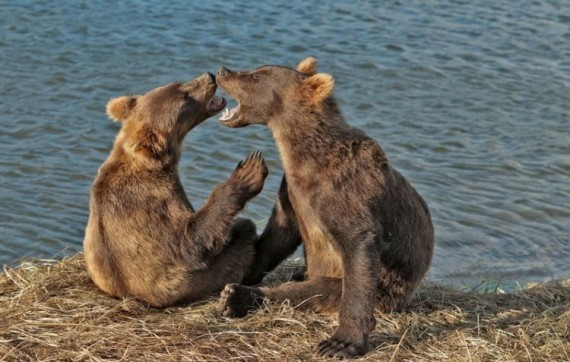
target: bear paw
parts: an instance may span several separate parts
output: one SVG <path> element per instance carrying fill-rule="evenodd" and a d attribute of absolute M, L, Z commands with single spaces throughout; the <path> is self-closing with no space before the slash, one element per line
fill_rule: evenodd
<path fill-rule="evenodd" d="M 349 359 L 364 355 L 369 349 L 367 341 L 365 341 L 362 343 L 355 343 L 339 337 L 334 336 L 329 339 L 323 340 L 317 347 L 317 351 L 316 353 L 318 357 L 330 357 L 345 359 Z"/>
<path fill-rule="evenodd" d="M 255 150 L 248 155 L 244 160 L 239 162 L 232 175 L 233 181 L 237 183 L 240 192 L 247 200 L 258 194 L 263 189 L 264 181 L 268 174 L 268 170 L 261 151 Z"/>
<path fill-rule="evenodd" d="M 261 304 L 263 298 L 259 288 L 254 288 L 246 287 L 236 284 L 227 284 L 221 293 L 219 302 L 221 314 L 226 317 L 238 318 L 246 316 L 248 312 L 257 309 Z"/>

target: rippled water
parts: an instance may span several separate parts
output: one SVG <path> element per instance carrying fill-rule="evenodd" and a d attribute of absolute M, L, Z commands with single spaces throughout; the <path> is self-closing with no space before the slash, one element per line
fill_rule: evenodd
<path fill-rule="evenodd" d="M 486 278 L 507 280 L 507 285 L 570 275 L 570 3 L 566 1 L 528 1 L 511 8 L 504 2 L 429 1 L 406 5 L 400 2 L 357 2 L 313 4 L 297 0 L 235 4 L 225 1 L 209 1 L 199 5 L 178 1 L 97 1 L 50 2 L 24 1 L 0 4 L 0 263 L 12 263 L 23 257 L 51 257 L 63 250 L 80 251 L 88 212 L 89 188 L 99 166 L 106 158 L 119 127 L 105 118 L 104 105 L 109 98 L 129 93 L 138 93 L 176 79 L 185 80 L 223 65 L 242 70 L 266 64 L 294 65 L 309 54 L 318 58 L 320 69 L 336 76 L 336 95 L 349 122 L 362 128 L 380 142 L 393 163 L 419 190 L 432 209 L 437 245 L 430 276 L 434 280 L 473 285 Z M 263 149 L 271 172 L 262 194 L 249 205 L 246 214 L 263 225 L 271 210 L 281 175 L 280 161 L 269 131 L 259 126 L 236 130 L 227 129 L 212 118 L 187 136 L 180 172 L 190 200 L 199 207 L 215 184 L 226 178 L 237 162 L 253 148 Z"/>

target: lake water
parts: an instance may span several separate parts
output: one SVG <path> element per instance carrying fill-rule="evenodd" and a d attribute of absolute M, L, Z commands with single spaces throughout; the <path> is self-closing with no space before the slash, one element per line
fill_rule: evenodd
<path fill-rule="evenodd" d="M 485 280 L 503 280 L 507 289 L 530 282 L 570 276 L 570 1 L 523 1 L 512 7 L 506 2 L 487 1 L 344 2 L 314 4 L 299 0 L 235 3 L 228 1 L 189 2 L 177 1 L 3 1 L 0 5 L 0 259 L 0 264 L 12 264 L 24 257 L 55 257 L 81 250 L 88 209 L 89 190 L 98 168 L 108 155 L 119 125 L 106 119 L 103 107 L 110 98 L 130 93 L 140 93 L 173 80 L 187 80 L 225 64 L 232 69 L 250 69 L 267 63 L 294 66 L 309 54 L 318 58 L 320 70 L 336 76 L 336 96 L 349 123 L 365 130 L 381 144 L 394 166 L 411 181 L 428 203 L 433 215 L 437 245 L 429 276 L 432 280 L 470 286 Z M 264 151 L 270 171 L 264 190 L 249 206 L 245 214 L 263 226 L 270 213 L 283 170 L 270 131 L 259 126 L 235 130 L 223 127 L 213 117 L 188 135 L 179 171 L 191 202 L 198 208 L 216 183 L 225 179 L 242 157 L 255 147 Z"/>

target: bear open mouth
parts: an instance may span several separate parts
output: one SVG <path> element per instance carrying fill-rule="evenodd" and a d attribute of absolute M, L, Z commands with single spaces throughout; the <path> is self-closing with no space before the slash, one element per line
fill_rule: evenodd
<path fill-rule="evenodd" d="M 230 110 L 229 111 L 227 107 L 219 119 L 219 120 L 224 123 L 229 123 L 233 120 L 239 115 L 240 109 L 240 105 L 238 102 L 238 105 Z"/>
<path fill-rule="evenodd" d="M 216 113 L 222 110 L 226 105 L 226 100 L 222 97 L 218 96 L 215 96 L 208 102 L 207 107 L 207 111 Z"/>

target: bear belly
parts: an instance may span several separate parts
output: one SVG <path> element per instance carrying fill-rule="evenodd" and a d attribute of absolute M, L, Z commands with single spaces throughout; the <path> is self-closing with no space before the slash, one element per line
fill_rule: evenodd
<path fill-rule="evenodd" d="M 309 278 L 316 277 L 333 277 L 342 278 L 342 260 L 340 254 L 333 243 L 324 231 L 318 218 L 312 214 L 299 217 L 299 223 L 301 227 L 301 232 L 305 250 L 307 269 L 307 274 Z"/>

